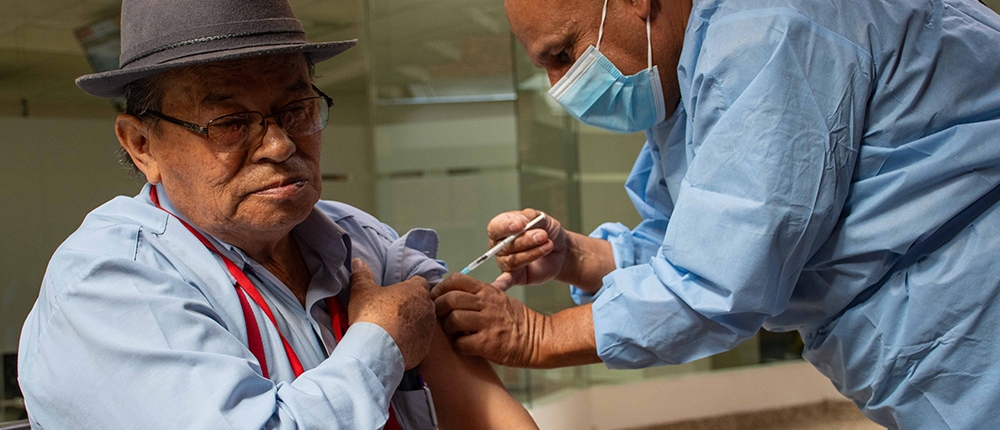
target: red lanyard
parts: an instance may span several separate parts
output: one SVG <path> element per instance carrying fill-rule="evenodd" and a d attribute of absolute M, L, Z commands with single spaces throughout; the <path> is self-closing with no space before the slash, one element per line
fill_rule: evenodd
<path fill-rule="evenodd" d="M 162 208 L 159 202 L 156 186 L 152 186 L 150 190 L 150 198 L 156 207 L 172 215 L 207 248 L 221 258 L 230 274 L 235 278 L 236 282 L 234 286 L 237 292 L 245 320 L 248 338 L 248 347 L 260 364 L 264 378 L 269 378 L 269 374 L 259 326 L 247 300 L 246 295 L 250 297 L 266 315 L 278 333 L 295 376 L 300 376 L 304 370 L 296 354 L 279 329 L 272 311 L 257 289 L 241 269 L 221 252 L 199 232 L 182 219 Z M 348 327 L 348 319 L 346 311 L 336 297 L 328 297 L 326 301 L 333 331 L 336 341 L 340 342 Z M 389 430 L 399 430 L 400 428 L 391 405 L 389 411 L 389 418 L 384 429 Z"/>

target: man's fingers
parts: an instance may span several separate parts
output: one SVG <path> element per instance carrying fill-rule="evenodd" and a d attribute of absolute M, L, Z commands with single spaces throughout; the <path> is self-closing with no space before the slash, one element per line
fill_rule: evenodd
<path fill-rule="evenodd" d="M 484 307 L 482 300 L 479 296 L 463 291 L 449 291 L 434 300 L 437 317 L 441 318 L 452 312 L 461 310 L 478 311 L 482 310 Z"/>
<path fill-rule="evenodd" d="M 482 288 L 483 283 L 469 276 L 460 274 L 453 274 L 432 288 L 430 292 L 432 300 L 450 291 L 462 291 L 474 294 Z"/>
<path fill-rule="evenodd" d="M 514 276 L 509 272 L 503 272 L 493 281 L 492 285 L 502 291 L 506 291 L 514 285 Z"/>
<path fill-rule="evenodd" d="M 520 252 L 524 252 L 543 245 L 550 240 L 548 234 L 545 230 L 536 227 L 529 230 L 524 234 L 516 239 L 509 245 L 496 254 L 499 256 L 511 255 Z"/>
<path fill-rule="evenodd" d="M 415 275 L 400 284 L 407 285 L 413 285 L 418 287 L 428 292 L 432 289 L 429 283 L 423 276 Z"/>
<path fill-rule="evenodd" d="M 491 243 L 502 240 L 512 234 L 519 232 L 531 220 L 520 212 L 506 212 L 496 216 L 487 224 L 487 234 L 491 241 Z"/>
<path fill-rule="evenodd" d="M 453 344 L 455 351 L 462 355 L 481 356 L 485 352 L 484 341 L 485 334 L 481 332 L 477 332 L 467 335 L 457 337 L 453 342 Z"/>
<path fill-rule="evenodd" d="M 526 251 L 500 257 L 497 258 L 497 263 L 501 271 L 507 272 L 519 269 L 538 259 L 547 255 L 554 249 L 554 244 L 550 241 L 549 241 L 535 248 Z"/>
<path fill-rule="evenodd" d="M 527 224 L 531 220 L 539 216 L 542 212 L 529 208 L 519 211 L 515 211 L 499 214 L 490 221 L 487 227 L 487 234 L 493 244 L 513 234 L 520 232 Z M 546 218 L 536 225 L 537 228 L 547 228 L 548 219 Z"/>
<path fill-rule="evenodd" d="M 481 312 L 468 310 L 455 310 L 442 320 L 442 327 L 447 334 L 452 335 L 459 333 L 464 333 L 477 332 L 483 329 L 488 322 L 487 319 Z"/>
<path fill-rule="evenodd" d="M 377 286 L 375 283 L 373 274 L 364 262 L 360 259 L 357 258 L 352 260 L 351 265 L 351 272 L 350 279 L 352 292 L 360 288 L 366 288 L 370 286 Z"/>

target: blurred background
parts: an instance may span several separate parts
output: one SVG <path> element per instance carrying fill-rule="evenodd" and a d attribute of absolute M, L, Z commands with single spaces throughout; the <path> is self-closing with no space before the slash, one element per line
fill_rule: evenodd
<path fill-rule="evenodd" d="M 549 83 L 544 72 L 531 64 L 510 33 L 501 0 L 291 0 L 312 42 L 359 38 L 359 46 L 317 67 L 317 86 L 336 100 L 329 127 L 324 131 L 324 198 L 347 202 L 373 214 L 402 233 L 417 226 L 436 229 L 441 237 L 440 257 L 455 271 L 486 250 L 485 224 L 497 213 L 530 206 L 550 213 L 571 230 L 587 233 L 608 220 L 633 226 L 640 220 L 622 187 L 645 138 L 642 134 L 620 135 L 581 125 L 569 116 L 547 95 Z M 23 418 L 24 410 L 15 378 L 16 353 L 21 325 L 35 300 L 48 257 L 92 209 L 116 195 L 135 195 L 142 186 L 118 165 L 112 121 L 118 111 L 115 102 L 90 97 L 72 83 L 76 76 L 117 67 L 119 0 L 3 0 L 0 20 L 0 244 L 0 347 L 4 376 L 0 394 L 0 421 Z M 543 371 L 497 368 L 510 391 L 533 411 L 543 428 L 652 428 L 667 422 L 837 399 L 831 385 L 800 360 L 801 342 L 796 334 L 762 332 L 733 351 L 684 365 L 629 371 L 611 371 L 600 365 Z M 514 288 L 509 293 L 538 311 L 551 313 L 572 305 L 566 284 Z M 485 264 L 473 274 L 489 282 L 499 273 L 494 264 Z M 653 397 L 641 402 L 623 400 L 637 393 Z M 1000 0 L 988 0 L 995 11 Z"/>

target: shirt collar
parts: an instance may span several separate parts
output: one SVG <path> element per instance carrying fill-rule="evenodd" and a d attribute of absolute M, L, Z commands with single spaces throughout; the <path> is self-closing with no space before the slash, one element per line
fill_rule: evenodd
<path fill-rule="evenodd" d="M 334 277 L 341 271 L 349 272 L 347 264 L 351 257 L 351 240 L 349 234 L 321 211 L 314 207 L 304 221 L 293 228 L 291 233 L 303 247 L 302 252 L 308 266 L 313 275 L 319 270 L 328 270 Z M 147 184 L 143 189 L 145 200 L 152 204 L 149 198 L 149 187 L 156 187 L 160 205 L 165 210 L 186 222 L 205 236 L 221 252 L 244 270 L 247 265 L 258 266 L 247 254 L 237 247 L 214 237 L 189 222 L 175 208 L 161 184 Z M 323 289 L 330 289 L 322 296 L 337 295 L 343 287 L 340 282 L 334 282 L 333 285 L 323 285 Z M 322 267 L 314 267 L 317 260 Z M 311 291 L 316 285 L 310 285 Z"/>

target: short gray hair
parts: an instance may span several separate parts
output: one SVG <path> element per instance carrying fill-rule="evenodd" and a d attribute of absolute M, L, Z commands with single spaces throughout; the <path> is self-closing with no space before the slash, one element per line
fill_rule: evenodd
<path fill-rule="evenodd" d="M 148 124 L 154 132 L 158 131 L 159 119 L 143 115 L 148 111 L 160 111 L 164 92 L 164 73 L 160 73 L 134 81 L 125 86 L 125 113 L 136 117 Z M 139 178 L 142 173 L 124 147 L 120 147 L 118 151 L 119 163 L 127 169 L 130 177 Z"/>

